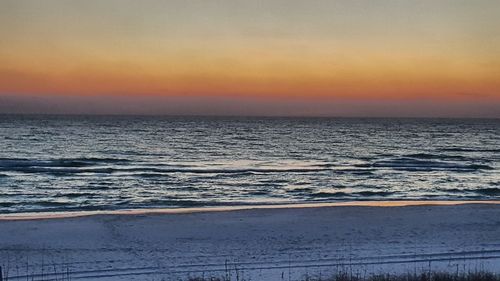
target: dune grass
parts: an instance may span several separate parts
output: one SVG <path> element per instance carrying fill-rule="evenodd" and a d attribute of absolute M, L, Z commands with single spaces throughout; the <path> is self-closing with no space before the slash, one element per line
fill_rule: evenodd
<path fill-rule="evenodd" d="M 329 277 L 316 277 L 306 276 L 301 279 L 293 281 L 500 281 L 500 275 L 495 273 L 487 272 L 478 272 L 458 273 L 436 272 L 428 273 L 428 272 L 417 274 L 380 274 L 365 276 L 363 277 L 342 272 Z M 249 280 L 233 278 L 228 278 L 223 276 L 221 277 L 192 277 L 186 280 L 189 281 L 267 281 L 265 280 Z"/>

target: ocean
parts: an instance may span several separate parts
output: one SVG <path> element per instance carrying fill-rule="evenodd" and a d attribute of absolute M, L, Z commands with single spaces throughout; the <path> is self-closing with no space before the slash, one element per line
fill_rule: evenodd
<path fill-rule="evenodd" d="M 373 200 L 500 200 L 500 119 L 385 119 L 337 118 L 180 117 L 82 116 L 0 115 L 0 213 L 71 211 L 249 205 Z"/>

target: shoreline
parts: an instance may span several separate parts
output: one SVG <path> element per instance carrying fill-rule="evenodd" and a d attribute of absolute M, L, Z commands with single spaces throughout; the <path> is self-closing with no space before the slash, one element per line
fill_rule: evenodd
<path fill-rule="evenodd" d="M 38 220 L 55 219 L 85 217 L 100 215 L 142 215 L 183 214 L 240 211 L 258 209 L 292 209 L 315 208 L 338 207 L 395 207 L 418 206 L 449 206 L 464 205 L 487 204 L 495 205 L 500 204 L 500 200 L 406 200 L 396 200 L 392 201 L 354 201 L 338 202 L 316 203 L 300 203 L 280 204 L 258 205 L 249 205 L 206 207 L 172 208 L 154 208 L 132 209 L 109 210 L 87 211 L 76 211 L 36 212 L 16 213 L 0 214 L 0 221 L 33 220 Z"/>

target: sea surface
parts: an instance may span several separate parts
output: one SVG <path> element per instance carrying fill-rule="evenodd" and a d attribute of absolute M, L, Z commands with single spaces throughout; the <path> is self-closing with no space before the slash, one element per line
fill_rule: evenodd
<path fill-rule="evenodd" d="M 171 208 L 236 205 L 350 201 L 355 200 L 407 200 L 411 199 L 432 200 L 500 200 L 500 120 L 460 119 L 375 119 L 319 118 L 151 117 L 103 116 L 44 116 L 0 115 L 0 213 L 151 208 Z"/>

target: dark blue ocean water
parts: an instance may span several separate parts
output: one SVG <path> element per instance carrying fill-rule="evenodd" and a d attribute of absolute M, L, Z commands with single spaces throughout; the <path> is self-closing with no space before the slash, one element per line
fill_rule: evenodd
<path fill-rule="evenodd" d="M 0 213 L 16 212 L 180 207 L 364 200 L 438 199 L 455 200 L 500 199 L 500 120 L 428 119 L 352 119 L 330 118 L 226 118 L 204 117 L 142 117 L 26 116 L 2 115 L 0 119 Z"/>

